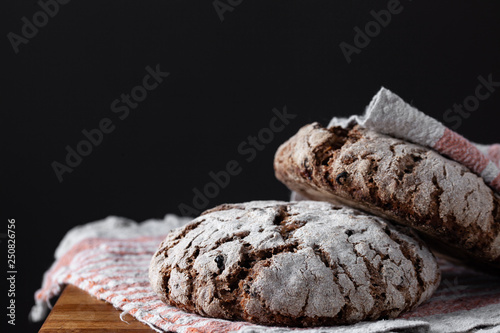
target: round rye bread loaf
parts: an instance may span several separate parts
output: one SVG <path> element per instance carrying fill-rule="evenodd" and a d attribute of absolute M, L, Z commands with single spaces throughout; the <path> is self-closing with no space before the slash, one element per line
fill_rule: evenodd
<path fill-rule="evenodd" d="M 462 165 L 445 157 L 430 149 L 356 126 L 349 129 L 338 127 L 325 128 L 316 122 L 302 127 L 297 134 L 281 145 L 275 156 L 274 165 L 276 177 L 290 189 L 309 199 L 340 203 L 363 210 L 418 230 L 425 240 L 440 251 L 459 259 L 482 264 L 484 268 L 493 268 L 498 271 L 500 264 L 500 197 L 489 188 L 481 178 Z"/>
<path fill-rule="evenodd" d="M 163 301 L 187 311 L 210 317 L 247 321 L 268 325 L 312 326 L 354 323 L 360 321 L 396 317 L 403 312 L 414 308 L 430 297 L 440 282 L 440 271 L 433 255 L 409 228 L 394 226 L 382 219 L 351 208 L 315 201 L 288 202 L 270 201 L 256 201 L 240 204 L 226 204 L 207 211 L 187 225 L 169 233 L 151 260 L 149 275 L 152 287 Z"/>

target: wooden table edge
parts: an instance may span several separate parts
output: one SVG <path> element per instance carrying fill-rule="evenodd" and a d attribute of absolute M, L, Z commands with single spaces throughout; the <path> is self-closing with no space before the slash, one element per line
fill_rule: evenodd
<path fill-rule="evenodd" d="M 150 333 L 155 331 L 129 314 L 124 315 L 123 318 L 128 324 L 120 319 L 121 310 L 115 308 L 110 304 L 93 296 L 73 285 L 66 285 L 58 300 L 39 331 L 41 333 L 80 332 L 85 333 L 94 332 L 122 332 L 126 333 L 131 332 L 137 333 L 141 332 Z"/>

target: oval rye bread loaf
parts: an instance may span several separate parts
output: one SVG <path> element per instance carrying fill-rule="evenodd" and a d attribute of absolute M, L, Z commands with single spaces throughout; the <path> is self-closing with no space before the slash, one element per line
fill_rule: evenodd
<path fill-rule="evenodd" d="M 394 226 L 382 219 L 357 210 L 324 202 L 310 201 L 293 202 L 256 201 L 248 203 L 222 205 L 204 213 L 184 227 L 173 230 L 161 244 L 151 261 L 149 274 L 152 287 L 162 300 L 184 310 L 211 317 L 249 321 L 255 323 L 271 325 L 311 326 L 354 323 L 359 321 L 395 317 L 403 312 L 414 308 L 432 295 L 440 280 L 440 273 L 433 255 L 409 228 Z"/>
<path fill-rule="evenodd" d="M 275 156 L 274 166 L 276 177 L 289 188 L 307 198 L 346 204 L 416 229 L 430 242 L 449 255 L 474 262 L 481 262 L 495 268 L 500 267 L 500 197 L 489 188 L 482 179 L 460 164 L 444 157 L 430 149 L 371 131 L 358 126 L 348 129 L 337 127 L 325 128 L 316 122 L 302 127 L 297 134 L 281 145 Z"/>

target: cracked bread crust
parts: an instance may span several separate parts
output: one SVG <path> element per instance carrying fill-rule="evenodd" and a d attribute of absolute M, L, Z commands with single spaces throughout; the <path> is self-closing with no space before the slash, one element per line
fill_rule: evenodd
<path fill-rule="evenodd" d="M 186 226 L 172 231 L 161 244 L 151 261 L 149 273 L 152 288 L 164 301 L 179 308 L 205 316 L 246 321 L 268 325 L 311 326 L 355 323 L 362 320 L 374 320 L 382 318 L 394 318 L 403 312 L 414 308 L 430 297 L 440 282 L 440 274 L 435 258 L 409 228 L 395 227 L 384 220 L 350 208 L 314 201 L 289 202 L 269 201 L 255 201 L 250 203 L 221 205 L 204 213 Z"/>
<path fill-rule="evenodd" d="M 339 127 L 325 128 L 316 123 L 305 126 L 277 150 L 274 163 L 276 177 L 289 188 L 310 199 L 341 203 L 367 211 L 416 229 L 426 238 L 453 257 L 481 262 L 496 268 L 500 268 L 500 198 L 476 175 L 462 165 L 444 157 L 433 150 L 384 135 L 356 126 L 350 129 L 343 129 Z"/>

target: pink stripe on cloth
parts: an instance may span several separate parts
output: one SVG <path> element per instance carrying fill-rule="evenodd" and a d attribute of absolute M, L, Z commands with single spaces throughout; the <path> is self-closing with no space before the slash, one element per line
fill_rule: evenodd
<path fill-rule="evenodd" d="M 271 328 L 248 323 L 208 318 L 185 312 L 162 302 L 149 286 L 148 277 L 149 262 L 139 259 L 145 255 L 152 256 L 157 247 L 167 234 L 161 236 L 124 239 L 98 238 L 85 239 L 77 243 L 55 262 L 45 275 L 42 288 L 36 292 L 36 303 L 45 302 L 59 293 L 65 284 L 72 284 L 132 315 L 139 320 L 160 330 L 179 332 L 235 332 L 246 329 L 256 332 L 266 332 Z M 500 304 L 500 278 L 484 274 L 440 260 L 440 265 L 443 269 L 443 277 L 441 285 L 431 299 L 413 311 L 403 315 L 401 319 L 416 320 L 432 315 L 452 313 L 464 310 L 472 310 L 493 304 Z M 280 328 L 280 332 L 300 330 L 308 331 L 308 329 L 290 328 Z M 322 328 L 320 332 L 336 332 L 336 327 Z M 487 287 L 495 284 L 499 286 L 494 288 Z M 101 268 L 96 273 L 96 265 Z M 344 330 L 345 326 L 340 327 Z"/>
<path fill-rule="evenodd" d="M 488 157 L 496 166 L 500 168 L 500 144 L 493 144 L 489 147 L 488 152 Z"/>
<path fill-rule="evenodd" d="M 436 143 L 433 148 L 435 149 L 444 155 L 456 161 L 458 161 L 475 173 L 479 175 L 484 171 L 490 160 L 482 153 L 469 140 L 447 128 L 446 128 L 443 135 Z"/>

